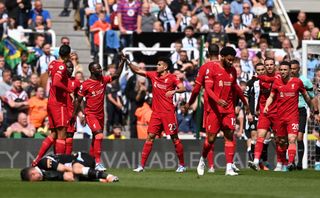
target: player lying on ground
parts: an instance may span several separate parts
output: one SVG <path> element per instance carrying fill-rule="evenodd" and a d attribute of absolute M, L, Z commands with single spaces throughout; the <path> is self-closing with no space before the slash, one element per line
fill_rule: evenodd
<path fill-rule="evenodd" d="M 111 182 L 115 182 L 119 181 L 118 177 L 106 173 L 102 171 L 95 170 L 95 159 L 85 152 L 79 152 L 72 155 L 49 155 L 42 158 L 39 162 L 36 167 L 27 167 L 21 170 L 20 175 L 22 181 L 32 181 L 30 182 L 39 181 L 90 181 Z"/>

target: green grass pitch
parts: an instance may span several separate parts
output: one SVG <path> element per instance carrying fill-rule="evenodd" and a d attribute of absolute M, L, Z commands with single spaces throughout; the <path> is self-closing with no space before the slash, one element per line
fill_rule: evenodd
<path fill-rule="evenodd" d="M 66 183 L 68 182 L 42 182 L 32 183 L 20 181 L 18 169 L 0 169 L 0 197 L 7 198 L 25 198 L 29 197 L 36 198 L 111 198 L 148 197 L 153 198 L 162 197 L 166 198 L 171 197 L 193 198 L 218 197 L 218 198 L 229 197 L 239 198 L 241 197 L 248 198 L 253 197 L 258 198 L 271 197 L 292 198 L 296 197 L 303 198 L 320 198 L 320 173 L 313 170 L 297 171 L 285 173 L 281 172 L 263 171 L 257 172 L 247 169 L 241 170 L 240 175 L 236 177 L 224 176 L 224 170 L 219 170 L 212 174 L 207 173 L 203 176 L 199 178 L 194 170 L 188 170 L 188 172 L 181 174 L 176 173 L 172 170 L 147 169 L 144 173 L 135 173 L 128 169 L 110 169 L 109 172 L 120 177 L 120 182 L 116 183 L 82 182 Z"/>

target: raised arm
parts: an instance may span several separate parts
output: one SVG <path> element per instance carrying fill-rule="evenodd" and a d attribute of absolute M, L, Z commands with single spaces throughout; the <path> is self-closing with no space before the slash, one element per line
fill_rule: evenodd
<path fill-rule="evenodd" d="M 132 63 L 132 62 L 127 59 L 126 60 L 126 61 L 128 65 L 132 71 L 134 73 L 139 75 L 146 76 L 146 71 L 141 69 L 137 66 L 133 64 Z"/>
<path fill-rule="evenodd" d="M 119 78 L 123 70 L 124 65 L 126 61 L 124 58 L 121 58 L 120 65 L 119 63 L 119 68 L 118 69 L 112 77 L 112 80 L 115 80 Z"/>

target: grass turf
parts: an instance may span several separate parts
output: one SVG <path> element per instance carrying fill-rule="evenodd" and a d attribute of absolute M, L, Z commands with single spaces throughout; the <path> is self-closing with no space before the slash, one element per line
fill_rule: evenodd
<path fill-rule="evenodd" d="M 150 169 L 142 173 L 135 173 L 128 169 L 109 169 L 110 173 L 119 176 L 121 182 L 115 183 L 83 182 L 66 183 L 68 182 L 45 182 L 29 183 L 20 181 L 18 169 L 0 169 L 0 187 L 1 197 L 6 198 L 25 198 L 30 197 L 34 198 L 38 197 L 45 198 L 87 198 L 91 197 L 95 198 L 110 197 L 122 198 L 135 197 L 139 198 L 144 197 L 156 198 L 159 197 L 181 197 L 186 198 L 190 197 L 194 198 L 215 197 L 235 197 L 237 198 L 244 197 L 248 198 L 253 197 L 258 198 L 271 197 L 292 198 L 294 197 L 305 198 L 319 197 L 320 173 L 312 170 L 298 171 L 284 173 L 280 172 L 265 171 L 255 172 L 248 169 L 242 170 L 240 175 L 236 177 L 224 176 L 224 170 L 219 170 L 212 174 L 206 174 L 202 177 L 198 177 L 195 170 L 188 170 L 188 172 L 181 174 L 175 173 L 174 170 L 168 170 Z"/>

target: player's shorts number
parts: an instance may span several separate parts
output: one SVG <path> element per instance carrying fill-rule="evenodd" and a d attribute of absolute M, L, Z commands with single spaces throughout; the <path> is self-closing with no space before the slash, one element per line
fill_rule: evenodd
<path fill-rule="evenodd" d="M 176 129 L 176 123 L 171 123 L 169 124 L 168 125 L 170 131 L 175 131 Z"/>
<path fill-rule="evenodd" d="M 231 118 L 231 122 L 232 126 L 236 126 L 236 119 L 235 118 Z"/>

